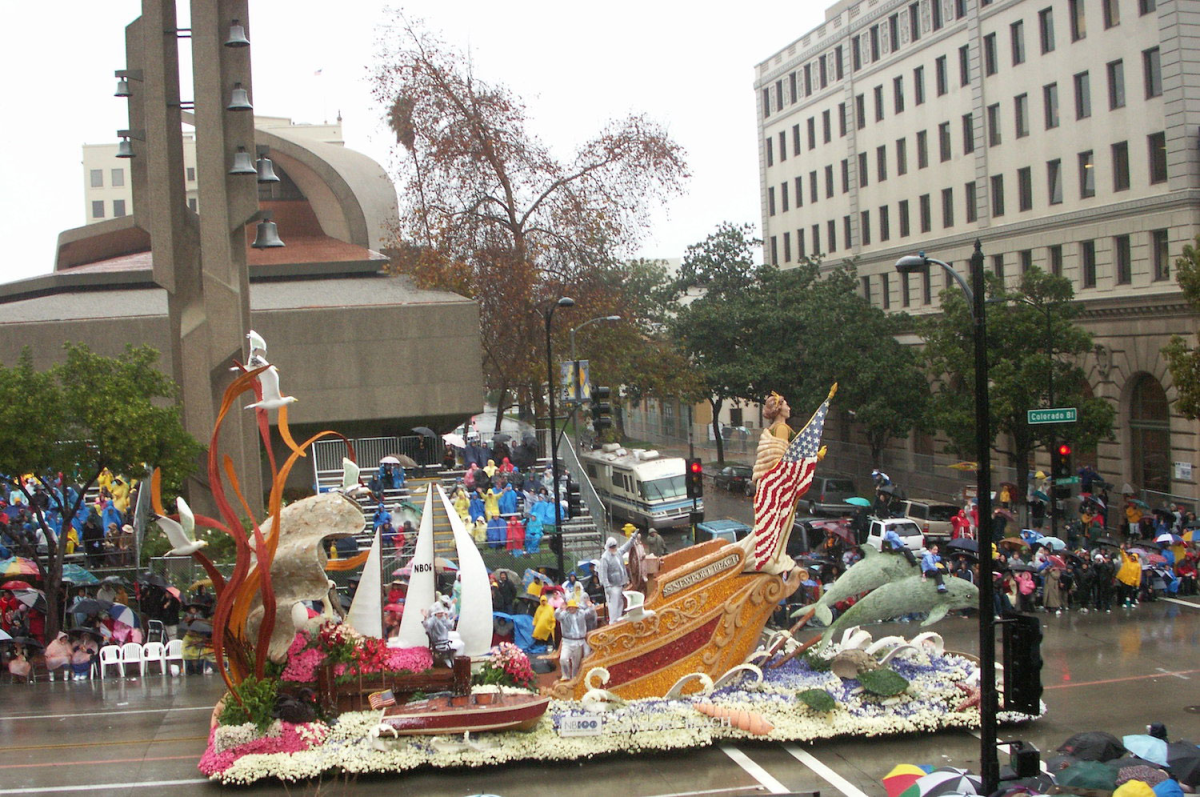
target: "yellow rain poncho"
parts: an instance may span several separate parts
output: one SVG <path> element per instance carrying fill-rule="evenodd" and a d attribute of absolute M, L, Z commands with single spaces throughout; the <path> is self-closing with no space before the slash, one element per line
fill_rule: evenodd
<path fill-rule="evenodd" d="M 533 620 L 533 639 L 546 642 L 552 638 L 556 625 L 556 621 L 553 608 L 549 605 L 545 596 L 542 596 L 539 607 L 535 613 Z"/>

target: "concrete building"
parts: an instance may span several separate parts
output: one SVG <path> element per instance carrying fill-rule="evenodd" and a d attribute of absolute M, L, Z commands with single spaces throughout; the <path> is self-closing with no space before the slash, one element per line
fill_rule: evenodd
<path fill-rule="evenodd" d="M 826 264 L 857 257 L 862 292 L 876 306 L 918 314 L 936 312 L 944 273 L 904 279 L 892 267 L 899 257 L 921 250 L 965 272 L 974 240 L 980 239 L 989 269 L 1014 285 L 1032 264 L 1070 279 L 1085 309 L 1082 324 L 1095 335 L 1095 351 L 1082 363 L 1091 389 L 1118 409 L 1117 438 L 1093 454 L 1097 467 L 1108 479 L 1167 494 L 1194 497 L 1197 426 L 1173 410 L 1175 391 L 1160 350 L 1172 333 L 1191 334 L 1197 325 L 1174 280 L 1173 261 L 1200 230 L 1200 7 L 1182 0 L 844 0 L 827 9 L 825 22 L 757 65 L 756 79 L 764 236 L 767 258 L 785 267 L 805 256 L 824 254 Z M 935 454 L 933 440 L 916 438 L 889 454 L 894 459 Z"/>

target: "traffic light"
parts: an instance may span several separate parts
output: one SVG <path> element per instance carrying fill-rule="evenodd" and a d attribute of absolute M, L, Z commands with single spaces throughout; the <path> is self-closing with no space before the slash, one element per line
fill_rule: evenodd
<path fill-rule="evenodd" d="M 607 387 L 595 387 L 591 393 L 591 410 L 594 431 L 598 434 L 612 427 L 613 423 L 611 416 L 612 406 L 610 402 L 611 390 Z"/>
<path fill-rule="evenodd" d="M 1041 678 L 1042 660 L 1040 650 L 1043 634 L 1039 618 L 1031 615 L 1014 615 L 1006 618 L 1003 623 L 1004 710 L 1036 715 L 1040 713 L 1040 701 L 1043 691 Z"/>
<path fill-rule="evenodd" d="M 686 486 L 686 494 L 688 499 L 695 499 L 703 496 L 703 466 L 700 458 L 689 458 L 686 462 L 686 472 L 685 476 Z"/>
<path fill-rule="evenodd" d="M 1060 483 L 1060 480 L 1070 479 L 1073 475 L 1072 450 L 1070 444 L 1063 442 L 1052 447 L 1051 465 L 1053 484 L 1053 497 L 1059 499 L 1069 498 L 1071 494 L 1070 483 Z"/>
<path fill-rule="evenodd" d="M 567 504 L 568 518 L 575 518 L 582 516 L 582 508 L 581 489 L 579 484 L 572 479 L 568 479 L 567 486 Z"/>

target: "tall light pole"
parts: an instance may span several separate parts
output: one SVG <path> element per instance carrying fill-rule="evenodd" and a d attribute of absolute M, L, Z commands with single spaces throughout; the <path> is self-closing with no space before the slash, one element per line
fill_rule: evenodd
<path fill-rule="evenodd" d="M 561 506 L 559 484 L 559 472 L 557 450 L 558 446 L 555 419 L 555 393 L 551 333 L 552 321 L 555 310 L 559 307 L 574 307 L 575 301 L 568 297 L 562 297 L 551 303 L 544 312 L 546 353 L 547 360 L 548 400 L 551 446 L 551 460 L 555 521 L 555 534 L 558 538 L 557 553 L 557 562 L 560 575 L 565 571 L 561 520 Z"/>
<path fill-rule="evenodd" d="M 1020 297 L 1015 300 L 1045 312 L 1046 321 L 1046 339 L 1045 343 L 1048 369 L 1048 387 L 1047 408 L 1053 408 L 1055 404 L 1053 367 L 1054 363 L 1052 347 L 1053 343 L 1051 307 L 1047 304 L 1039 304 L 1026 297 Z M 1057 513 L 1056 508 L 1057 500 L 1054 495 L 1053 474 L 1051 474 L 1051 490 L 1047 500 L 1050 510 L 1050 520 L 1051 536 L 1057 537 Z M 1051 425 L 1050 438 L 1047 444 L 1047 449 L 1053 461 L 1054 449 L 1057 444 L 1057 435 Z"/>
<path fill-rule="evenodd" d="M 608 316 L 596 317 L 586 321 L 570 330 L 571 358 L 573 362 L 577 362 L 576 349 L 576 341 L 575 336 L 577 331 L 591 324 L 603 321 L 606 322 L 617 322 L 621 320 L 621 316 L 617 315 L 612 315 Z"/>
<path fill-rule="evenodd" d="M 897 261 L 896 268 L 902 274 L 924 271 L 931 264 L 940 266 L 955 279 L 972 309 L 974 336 L 974 351 L 976 427 L 975 439 L 978 459 L 977 474 L 977 496 L 979 511 L 979 629 L 981 741 L 981 771 L 984 794 L 990 794 L 998 788 L 999 772 L 996 719 L 998 707 L 995 673 L 994 599 L 991 519 L 990 416 L 988 385 L 984 259 L 980 242 L 977 238 L 970 260 L 972 287 L 946 262 L 927 257 L 924 253 L 904 257 Z"/>

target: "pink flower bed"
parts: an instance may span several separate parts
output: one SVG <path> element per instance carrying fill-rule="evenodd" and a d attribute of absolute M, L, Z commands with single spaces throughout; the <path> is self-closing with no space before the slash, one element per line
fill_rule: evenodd
<path fill-rule="evenodd" d="M 282 731 L 279 736 L 264 736 L 221 752 L 215 752 L 214 739 L 215 727 L 210 733 L 207 749 L 201 759 L 198 767 L 203 774 L 210 777 L 227 769 L 243 756 L 253 754 L 293 753 L 303 751 L 323 741 L 319 733 L 312 739 L 306 739 L 297 731 L 300 726 L 281 721 Z"/>
<path fill-rule="evenodd" d="M 404 671 L 421 672 L 433 666 L 431 652 L 425 647 L 403 648 L 389 648 L 382 639 L 347 638 L 338 639 L 335 644 L 351 647 L 353 660 L 350 664 L 338 663 L 334 665 L 334 674 L 340 676 L 349 672 L 354 674 Z M 287 663 L 280 679 L 288 682 L 311 683 L 317 679 L 316 673 L 327 657 L 324 647 L 329 643 L 327 638 L 334 631 L 324 629 L 314 638 L 303 631 L 296 635 L 287 652 Z"/>

